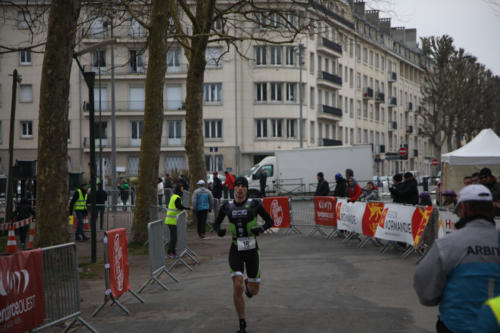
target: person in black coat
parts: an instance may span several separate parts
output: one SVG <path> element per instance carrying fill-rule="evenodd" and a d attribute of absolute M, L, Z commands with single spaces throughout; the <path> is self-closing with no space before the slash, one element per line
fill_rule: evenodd
<path fill-rule="evenodd" d="M 417 205 L 419 201 L 418 183 L 411 172 L 406 172 L 403 177 L 404 180 L 401 192 L 403 203 L 414 205 Z"/>
<path fill-rule="evenodd" d="M 317 196 L 328 196 L 330 191 L 328 182 L 324 179 L 324 176 L 322 172 L 318 172 L 317 177 L 318 183 L 316 191 L 314 195 Z"/>
<path fill-rule="evenodd" d="M 403 203 L 404 201 L 401 192 L 402 192 L 402 188 L 404 185 L 402 182 L 403 178 L 401 174 L 397 174 L 393 176 L 393 184 L 389 189 L 392 198 L 394 203 Z"/>
<path fill-rule="evenodd" d="M 265 196 L 266 187 L 267 177 L 267 173 L 265 169 L 264 168 L 261 172 L 259 180 L 260 186 L 260 195 L 263 199 Z"/>
<path fill-rule="evenodd" d="M 98 190 L 96 192 L 95 197 L 97 208 L 97 213 L 96 217 L 99 216 L 100 218 L 100 228 L 102 231 L 103 227 L 103 222 L 104 218 L 105 206 L 107 199 L 107 194 L 105 190 L 103 188 L 103 184 L 99 182 L 98 186 Z"/>
<path fill-rule="evenodd" d="M 212 190 L 212 194 L 215 199 L 219 199 L 222 197 L 222 193 L 223 189 L 222 182 L 220 178 L 218 178 L 218 172 L 216 171 L 214 172 L 213 173 L 213 179 Z"/>
<path fill-rule="evenodd" d="M 347 180 L 342 177 L 341 173 L 337 173 L 335 176 L 336 182 L 336 184 L 333 195 L 337 197 L 347 197 Z"/>
<path fill-rule="evenodd" d="M 14 217 L 14 221 L 24 220 L 25 219 L 31 217 L 35 218 L 35 212 L 28 197 L 24 197 L 17 205 L 16 203 L 16 209 L 14 213 L 13 212 Z M 21 243 L 21 247 L 24 249 L 26 241 L 26 237 L 30 226 L 29 224 L 24 226 L 19 229 L 19 234 Z"/>

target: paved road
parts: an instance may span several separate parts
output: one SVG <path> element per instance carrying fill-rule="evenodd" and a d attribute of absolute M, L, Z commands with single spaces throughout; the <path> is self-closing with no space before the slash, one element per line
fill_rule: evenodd
<path fill-rule="evenodd" d="M 318 237 L 266 235 L 260 237 L 262 279 L 261 294 L 247 301 L 247 314 L 248 332 L 433 332 L 437 309 L 420 306 L 412 287 L 412 279 L 415 267 L 415 257 L 404 260 L 400 259 L 398 251 L 381 255 L 373 245 L 361 250 L 356 247 L 357 241 L 345 243 L 338 239 L 328 240 Z M 236 332 L 237 320 L 232 301 L 231 281 L 228 274 L 227 255 L 222 255 L 196 266 L 192 273 L 182 268 L 176 270 L 181 282 L 177 285 L 163 277 L 171 290 L 165 292 L 157 286 L 148 287 L 142 294 L 147 304 L 141 304 L 129 295 L 122 296 L 122 300 L 132 313 L 131 317 L 125 316 L 115 307 L 107 307 L 95 318 L 84 317 L 101 332 L 133 332 L 138 331 L 153 332 Z"/>

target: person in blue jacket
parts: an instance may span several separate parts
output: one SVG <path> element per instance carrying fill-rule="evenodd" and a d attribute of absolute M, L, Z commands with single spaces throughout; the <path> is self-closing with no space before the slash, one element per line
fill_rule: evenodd
<path fill-rule="evenodd" d="M 414 288 L 422 305 L 430 306 L 439 305 L 439 317 L 436 327 L 438 332 L 481 332 L 475 329 L 480 308 L 489 298 L 500 295 L 500 252 L 498 242 L 498 236 L 493 218 L 494 212 L 491 192 L 484 185 L 470 185 L 465 187 L 460 191 L 456 209 L 460 219 L 455 225 L 456 231 L 440 239 L 436 240 L 418 266 L 414 276 Z"/>

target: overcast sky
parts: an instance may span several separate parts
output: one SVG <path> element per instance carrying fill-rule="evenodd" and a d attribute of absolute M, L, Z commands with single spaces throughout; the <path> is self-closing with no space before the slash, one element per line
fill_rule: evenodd
<path fill-rule="evenodd" d="M 500 0 L 367 0 L 367 9 L 378 9 L 382 10 L 381 17 L 390 17 L 392 26 L 403 26 L 417 29 L 417 38 L 431 36 L 440 36 L 446 34 L 452 36 L 456 48 L 463 48 L 469 53 L 477 57 L 478 62 L 482 63 L 496 75 L 500 75 Z"/>

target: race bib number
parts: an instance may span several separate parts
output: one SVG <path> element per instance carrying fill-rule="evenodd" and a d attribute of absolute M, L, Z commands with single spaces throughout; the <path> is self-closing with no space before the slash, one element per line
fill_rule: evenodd
<path fill-rule="evenodd" d="M 254 249 L 256 248 L 256 240 L 255 238 L 239 237 L 241 238 L 237 238 L 237 243 L 238 251 L 242 251 Z"/>

